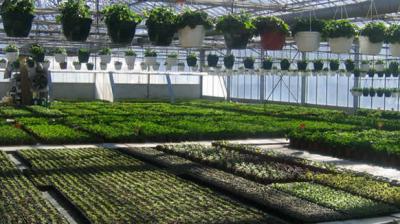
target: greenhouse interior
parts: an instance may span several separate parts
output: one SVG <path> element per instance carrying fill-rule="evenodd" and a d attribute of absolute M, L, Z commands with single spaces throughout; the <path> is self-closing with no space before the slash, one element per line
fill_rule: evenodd
<path fill-rule="evenodd" d="M 328 224 L 400 224 L 400 0 L 90 0 L 0 0 L 0 224 L 140 224 L 144 223 L 183 224 L 323 223 Z"/>

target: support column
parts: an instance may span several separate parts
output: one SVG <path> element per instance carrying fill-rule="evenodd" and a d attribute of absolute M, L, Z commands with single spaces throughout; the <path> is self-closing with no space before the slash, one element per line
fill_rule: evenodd
<path fill-rule="evenodd" d="M 264 102 L 265 100 L 265 75 L 263 74 L 260 75 L 259 91 L 260 91 L 259 93 L 261 102 Z M 261 64 L 265 56 L 265 51 L 263 50 L 262 49 L 260 54 L 261 58 Z"/>
<path fill-rule="evenodd" d="M 354 57 L 355 64 L 355 68 L 359 69 L 360 67 L 360 61 L 359 46 L 357 43 L 355 46 L 355 59 Z M 359 107 L 360 101 L 360 97 L 356 96 L 353 96 L 353 110 L 355 111 Z M 360 78 L 358 77 L 354 77 L 354 83 L 353 88 L 359 88 L 360 84 Z"/>
<path fill-rule="evenodd" d="M 231 77 L 230 75 L 227 75 L 226 80 L 227 80 L 226 83 L 226 97 L 227 101 L 230 101 L 231 99 L 231 86 L 232 82 Z M 231 54 L 231 49 L 227 49 L 227 50 L 226 54 L 229 55 Z"/>
<path fill-rule="evenodd" d="M 199 56 L 200 58 L 200 66 L 199 71 L 202 72 L 203 72 L 205 64 L 205 51 L 206 50 L 202 49 L 201 48 Z M 200 93 L 200 98 L 203 98 L 203 76 L 199 76 Z"/>
<path fill-rule="evenodd" d="M 305 105 L 307 101 L 308 87 L 307 77 L 306 76 L 302 76 L 301 79 L 301 104 L 304 105 Z M 302 54 L 302 59 L 303 61 L 306 60 L 306 53 L 304 52 L 300 53 Z"/>

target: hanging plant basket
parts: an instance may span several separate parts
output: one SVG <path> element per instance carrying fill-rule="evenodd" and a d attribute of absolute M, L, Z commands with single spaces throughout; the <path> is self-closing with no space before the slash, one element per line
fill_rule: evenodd
<path fill-rule="evenodd" d="M 231 70 L 233 68 L 235 60 L 235 57 L 232 55 L 226 55 L 224 58 L 224 65 L 226 69 Z"/>
<path fill-rule="evenodd" d="M 100 69 L 102 70 L 106 70 L 108 65 L 107 63 L 101 62 L 100 63 Z"/>
<path fill-rule="evenodd" d="M 311 32 L 305 31 L 307 32 L 298 32 L 295 36 L 294 38 L 299 51 L 304 52 L 310 52 L 317 51 L 319 48 L 321 40 L 321 33 L 317 32 Z"/>
<path fill-rule="evenodd" d="M 87 70 L 91 70 L 90 71 L 94 69 L 94 64 L 92 63 L 88 63 L 86 64 Z"/>
<path fill-rule="evenodd" d="M 239 14 L 230 14 L 222 16 L 218 19 L 216 26 L 216 30 L 224 34 L 225 43 L 228 49 L 245 49 L 249 41 L 253 36 L 255 32 L 255 28 L 252 22 L 251 15 L 246 13 Z"/>
<path fill-rule="evenodd" d="M 349 53 L 350 50 L 352 46 L 354 39 L 354 37 L 350 38 L 343 37 L 340 37 L 336 38 L 329 38 L 329 43 L 331 52 L 334 53 L 338 54 L 345 53 Z"/>
<path fill-rule="evenodd" d="M 55 57 L 55 61 L 58 63 L 61 63 L 66 62 L 67 58 L 67 55 L 63 54 L 55 54 L 54 57 Z"/>
<path fill-rule="evenodd" d="M 207 62 L 209 67 L 217 67 L 219 59 L 218 55 L 209 54 L 207 57 Z"/>
<path fill-rule="evenodd" d="M 90 55 L 90 51 L 87 49 L 79 49 L 78 55 L 78 59 L 80 63 L 87 63 L 89 61 Z"/>
<path fill-rule="evenodd" d="M 227 48 L 230 49 L 244 49 L 246 48 L 248 43 L 251 38 L 247 33 L 241 33 L 237 32 L 239 33 L 225 33 L 224 36 L 225 43 Z"/>
<path fill-rule="evenodd" d="M 122 68 L 122 63 L 123 62 L 118 61 L 114 62 L 114 66 L 116 70 L 121 70 Z"/>
<path fill-rule="evenodd" d="M 177 16 L 174 11 L 166 7 L 158 7 L 151 10 L 146 21 L 146 26 L 148 31 L 148 35 L 150 40 L 154 45 L 159 46 L 168 46 L 170 45 L 177 30 L 176 23 Z"/>
<path fill-rule="evenodd" d="M 391 55 L 394 57 L 400 57 L 400 43 L 391 43 L 393 44 L 389 44 Z"/>
<path fill-rule="evenodd" d="M 260 35 L 261 39 L 261 47 L 265 50 L 282 50 L 285 44 L 286 40 L 286 34 L 280 32 L 274 31 L 276 32 L 267 32 L 263 33 Z"/>
<path fill-rule="evenodd" d="M 125 56 L 125 60 L 127 65 L 129 66 L 134 65 L 136 60 L 136 56 Z"/>
<path fill-rule="evenodd" d="M 196 66 L 197 62 L 197 56 L 194 54 L 190 54 L 189 56 L 188 54 L 186 61 L 187 61 L 187 65 L 190 67 L 192 67 Z"/>
<path fill-rule="evenodd" d="M 32 24 L 34 17 L 33 15 L 29 14 L 10 14 L 4 13 L 0 16 L 2 16 L 4 29 L 5 32 L 8 37 L 28 37 L 31 30 Z"/>
<path fill-rule="evenodd" d="M 202 47 L 205 36 L 206 31 L 203 25 L 197 25 L 196 27 L 192 29 L 189 25 L 183 28 L 178 30 L 178 34 L 180 45 L 185 48 L 189 48 Z"/>
<path fill-rule="evenodd" d="M 92 19 L 88 18 L 79 19 L 81 18 L 78 19 L 70 21 L 68 21 L 62 20 L 62 27 L 64 35 L 68 41 L 77 41 L 82 42 L 86 41 L 90 33 L 90 31 L 92 23 Z"/>
<path fill-rule="evenodd" d="M 111 55 L 100 55 L 100 62 L 102 63 L 106 63 L 107 64 L 111 62 Z"/>
<path fill-rule="evenodd" d="M 61 62 L 60 64 L 59 62 L 60 69 L 63 70 L 67 69 L 67 67 L 68 63 L 66 62 Z"/>
<path fill-rule="evenodd" d="M 361 54 L 370 55 L 375 55 L 379 54 L 382 48 L 383 44 L 383 42 L 374 43 L 369 40 L 369 37 L 365 36 L 360 36 L 359 38 L 360 52 Z"/>
<path fill-rule="evenodd" d="M 166 65 L 171 66 L 173 66 L 177 65 L 178 61 L 177 57 L 171 57 L 167 56 L 166 61 Z"/>
<path fill-rule="evenodd" d="M 248 57 L 243 60 L 244 68 L 247 69 L 254 69 L 254 65 L 255 59 L 251 57 Z"/>
<path fill-rule="evenodd" d="M 131 43 L 135 35 L 135 34 L 137 23 L 135 22 L 124 21 L 124 22 L 117 23 L 111 24 L 107 24 L 108 34 L 112 42 L 112 43 L 121 44 L 127 44 Z"/>

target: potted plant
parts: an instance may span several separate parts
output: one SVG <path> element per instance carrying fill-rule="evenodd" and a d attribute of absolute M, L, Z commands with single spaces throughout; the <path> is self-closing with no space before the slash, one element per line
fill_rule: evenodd
<path fill-rule="evenodd" d="M 352 59 L 349 59 L 345 60 L 345 64 L 344 62 L 346 69 L 346 71 L 350 73 L 351 72 L 353 72 L 355 68 L 355 64 L 353 60 Z"/>
<path fill-rule="evenodd" d="M 5 55 L 7 59 L 9 62 L 13 62 L 17 60 L 19 55 L 19 51 L 17 46 L 13 44 L 8 45 L 5 49 Z"/>
<path fill-rule="evenodd" d="M 134 64 L 132 65 L 127 65 L 128 70 L 134 70 L 135 66 Z"/>
<path fill-rule="evenodd" d="M 268 70 L 268 71 L 272 69 L 273 63 L 273 61 L 271 57 L 265 57 L 262 61 L 262 69 L 264 70 Z"/>
<path fill-rule="evenodd" d="M 391 90 L 391 96 L 396 98 L 397 97 L 398 97 L 400 93 L 400 89 L 394 88 L 392 89 Z"/>
<path fill-rule="evenodd" d="M 115 69 L 117 70 L 121 70 L 122 68 L 122 62 L 118 61 L 115 61 L 114 64 Z"/>
<path fill-rule="evenodd" d="M 313 62 L 314 72 L 321 72 L 323 70 L 324 64 L 323 60 L 319 59 L 317 60 L 316 60 Z"/>
<path fill-rule="evenodd" d="M 4 30 L 8 37 L 27 37 L 31 30 L 32 24 L 34 17 L 35 6 L 33 0 L 4 0 L 1 9 L 1 14 Z"/>
<path fill-rule="evenodd" d="M 352 95 L 358 97 L 362 95 L 363 95 L 363 89 L 361 88 L 352 88 L 351 91 Z"/>
<path fill-rule="evenodd" d="M 188 67 L 192 67 L 196 66 L 197 62 L 197 58 L 196 54 L 192 53 L 188 55 L 186 59 Z"/>
<path fill-rule="evenodd" d="M 131 43 L 134 37 L 136 29 L 137 24 L 138 24 L 142 21 L 142 17 L 135 13 L 128 5 L 120 3 L 112 4 L 104 8 L 101 12 L 104 16 L 105 23 L 107 27 L 109 37 L 113 43 L 120 44 L 127 44 Z"/>
<path fill-rule="evenodd" d="M 125 53 L 125 60 L 127 65 L 130 66 L 135 64 L 137 54 L 136 56 L 136 53 L 132 50 L 127 50 Z"/>
<path fill-rule="evenodd" d="M 379 97 L 383 97 L 384 93 L 385 92 L 383 88 L 380 88 L 376 89 L 376 95 Z"/>
<path fill-rule="evenodd" d="M 80 48 L 78 52 L 78 59 L 80 63 L 87 63 L 89 61 L 90 55 L 90 51 L 88 49 Z"/>
<path fill-rule="evenodd" d="M 157 55 L 156 51 L 150 49 L 146 49 L 144 53 L 144 60 L 147 65 L 151 65 L 155 64 L 157 59 Z"/>
<path fill-rule="evenodd" d="M 157 62 L 153 64 L 152 67 L 153 71 L 158 71 L 160 67 L 160 63 L 158 62 Z"/>
<path fill-rule="evenodd" d="M 174 11 L 169 8 L 165 7 L 157 7 L 146 13 L 146 18 L 147 16 L 146 25 L 150 41 L 155 45 L 160 46 L 169 46 L 173 39 L 173 37 L 177 30 L 177 16 Z"/>
<path fill-rule="evenodd" d="M 107 63 L 107 64 L 111 62 L 111 49 L 109 48 L 103 48 L 99 51 L 100 61 L 101 62 Z"/>
<path fill-rule="evenodd" d="M 357 33 L 357 27 L 348 20 L 331 20 L 326 23 L 323 32 L 325 37 L 328 38 L 329 46 L 330 44 L 330 49 L 332 53 L 348 53 L 350 50 L 352 46 L 355 37 Z"/>
<path fill-rule="evenodd" d="M 362 54 L 372 55 L 376 55 L 380 52 L 383 45 L 384 39 L 385 41 L 386 28 L 385 24 L 382 22 L 370 22 L 361 29 L 359 38 L 360 52 Z"/>
<path fill-rule="evenodd" d="M 148 67 L 149 67 L 145 62 L 141 62 L 140 64 L 142 72 L 143 71 L 147 71 Z"/>
<path fill-rule="evenodd" d="M 299 71 L 304 72 L 307 70 L 308 62 L 305 60 L 299 60 L 301 61 L 297 61 L 297 67 Z"/>
<path fill-rule="evenodd" d="M 392 90 L 390 89 L 384 89 L 384 96 L 387 97 L 391 97 L 392 95 Z"/>
<path fill-rule="evenodd" d="M 331 59 L 329 62 L 330 71 L 337 71 L 339 70 L 340 62 L 338 59 Z"/>
<path fill-rule="evenodd" d="M 400 57 L 400 25 L 398 24 L 391 24 L 387 30 L 386 39 L 389 44 L 390 51 L 392 56 L 396 57 Z"/>
<path fill-rule="evenodd" d="M 217 67 L 219 59 L 218 55 L 213 54 L 209 54 L 207 57 L 208 66 L 211 67 Z"/>
<path fill-rule="evenodd" d="M 376 72 L 375 69 L 369 69 L 368 73 L 367 71 L 368 77 L 373 78 L 374 77 Z"/>
<path fill-rule="evenodd" d="M 38 62 L 43 62 L 45 57 L 45 50 L 41 45 L 37 44 L 33 44 L 30 48 L 30 53 L 35 61 Z"/>
<path fill-rule="evenodd" d="M 261 37 L 261 45 L 263 49 L 268 50 L 282 50 L 285 44 L 286 40 L 286 36 L 289 35 L 289 26 L 281 19 L 277 17 L 273 16 L 260 16 L 253 19 L 253 23 L 256 29 L 256 34 Z"/>
<path fill-rule="evenodd" d="M 299 19 L 292 28 L 292 34 L 294 38 L 299 51 L 304 52 L 310 52 L 318 50 L 320 45 L 321 37 L 321 33 L 324 27 L 324 22 L 320 20 L 312 19 Z"/>
<path fill-rule="evenodd" d="M 100 62 L 100 69 L 102 70 L 106 70 L 108 65 L 108 63 L 102 62 Z"/>
<path fill-rule="evenodd" d="M 50 66 L 50 61 L 47 59 L 45 59 L 42 64 L 43 64 L 43 68 L 46 72 L 49 68 Z"/>
<path fill-rule="evenodd" d="M 255 58 L 253 57 L 245 57 L 243 60 L 244 68 L 247 69 L 252 69 L 250 70 L 254 69 Z"/>
<path fill-rule="evenodd" d="M 365 60 L 364 59 L 361 63 L 361 69 L 360 67 L 361 71 L 366 72 L 370 70 L 370 68 L 369 61 Z"/>
<path fill-rule="evenodd" d="M 369 90 L 369 96 L 371 97 L 375 97 L 376 95 L 376 90 L 372 87 L 370 87 Z"/>
<path fill-rule="evenodd" d="M 246 48 L 249 41 L 254 35 L 255 31 L 255 28 L 251 20 L 250 15 L 245 13 L 239 14 L 230 14 L 219 17 L 216 26 L 216 30 L 223 33 L 226 45 L 228 49 L 242 49 Z"/>
<path fill-rule="evenodd" d="M 225 55 L 224 58 L 224 65 L 226 69 L 231 70 L 232 70 L 232 69 L 234 65 L 235 59 L 234 55 L 230 54 L 229 55 Z"/>
<path fill-rule="evenodd" d="M 67 62 L 61 62 L 60 64 L 59 62 L 60 69 L 63 70 L 67 69 L 67 64 L 68 66 Z"/>
<path fill-rule="evenodd" d="M 395 61 L 393 61 L 389 63 L 389 65 L 388 69 L 391 75 L 393 75 L 393 77 L 398 77 L 399 71 L 399 63 Z"/>
<path fill-rule="evenodd" d="M 66 62 L 67 58 L 67 52 L 65 48 L 56 48 L 54 51 L 54 56 L 57 63 L 61 63 Z"/>
<path fill-rule="evenodd" d="M 376 72 L 383 72 L 385 69 L 384 61 L 382 60 L 377 60 L 374 65 L 374 70 L 375 68 Z"/>
<path fill-rule="evenodd" d="M 370 92 L 370 88 L 363 88 L 362 90 L 362 94 L 364 97 L 368 97 Z"/>
<path fill-rule="evenodd" d="M 91 70 L 90 71 L 94 69 L 94 64 L 92 63 L 86 63 L 87 70 Z"/>
<path fill-rule="evenodd" d="M 179 72 L 183 72 L 185 69 L 185 63 L 181 62 L 179 62 L 178 65 L 178 70 Z"/>
<path fill-rule="evenodd" d="M 0 69 L 5 69 L 7 66 L 7 60 L 3 58 L 1 59 L 0 60 Z"/>
<path fill-rule="evenodd" d="M 81 68 L 81 62 L 77 61 L 75 61 L 74 60 L 73 65 L 75 69 L 76 70 L 80 70 Z"/>
<path fill-rule="evenodd" d="M 288 71 L 290 68 L 291 63 L 290 62 L 288 59 L 282 59 L 280 63 L 281 70 L 284 71 Z"/>
<path fill-rule="evenodd" d="M 361 70 L 357 68 L 355 68 L 353 72 L 355 78 L 356 77 L 357 78 L 361 76 Z"/>
<path fill-rule="evenodd" d="M 185 10 L 178 16 L 177 21 L 178 34 L 180 45 L 185 48 L 201 47 L 203 43 L 206 31 L 212 28 L 213 26 L 212 20 L 208 16 L 206 12 L 198 10 L 194 11 L 188 9 Z"/>
<path fill-rule="evenodd" d="M 178 61 L 178 54 L 175 52 L 168 54 L 166 60 L 166 65 L 169 66 L 173 66 L 177 65 Z"/>
<path fill-rule="evenodd" d="M 67 40 L 72 41 L 79 41 L 83 42 L 87 40 L 88 36 L 89 36 L 92 23 L 91 14 L 89 6 L 85 4 L 85 1 L 79 0 L 69 0 L 62 3 L 59 6 L 60 15 L 57 18 L 57 22 L 61 23 L 63 32 Z"/>

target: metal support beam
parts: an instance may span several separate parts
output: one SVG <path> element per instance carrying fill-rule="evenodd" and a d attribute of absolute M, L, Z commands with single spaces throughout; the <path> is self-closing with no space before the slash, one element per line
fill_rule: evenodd
<path fill-rule="evenodd" d="M 200 58 L 200 66 L 199 71 L 202 72 L 203 72 L 203 71 L 205 64 L 205 51 L 206 50 L 202 49 L 201 48 L 199 56 Z M 203 96 L 203 76 L 199 76 L 200 93 L 200 98 L 204 97 Z"/>
<path fill-rule="evenodd" d="M 302 105 L 306 104 L 307 100 L 308 88 L 307 76 L 302 76 L 301 79 L 301 103 Z M 306 59 L 306 53 L 304 52 L 302 52 L 302 60 L 305 61 Z"/>
<path fill-rule="evenodd" d="M 259 92 L 260 99 L 263 103 L 265 100 L 265 75 L 260 75 Z M 262 49 L 260 55 L 261 55 L 260 59 L 261 57 L 261 64 L 262 62 L 262 61 L 265 56 L 265 51 L 263 50 Z"/>
<path fill-rule="evenodd" d="M 226 97 L 227 101 L 230 101 L 231 99 L 231 88 L 232 84 L 231 86 L 232 82 L 231 77 L 230 75 L 227 75 L 226 80 Z M 230 55 L 231 53 L 231 49 L 227 49 L 226 54 L 226 55 Z"/>
<path fill-rule="evenodd" d="M 359 49 L 359 45 L 355 45 L 355 57 L 354 59 L 355 63 L 355 67 L 359 69 L 360 67 L 360 58 Z M 359 107 L 360 97 L 356 96 L 353 96 L 353 106 L 354 112 Z M 360 79 L 359 77 L 355 77 L 354 79 L 354 83 L 353 88 L 358 88 L 360 85 Z"/>

